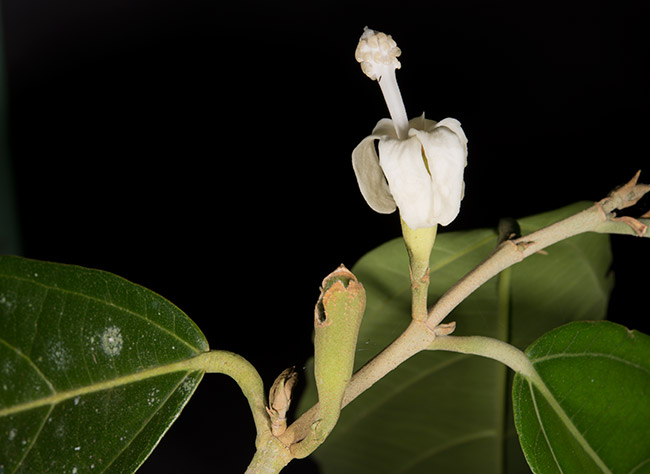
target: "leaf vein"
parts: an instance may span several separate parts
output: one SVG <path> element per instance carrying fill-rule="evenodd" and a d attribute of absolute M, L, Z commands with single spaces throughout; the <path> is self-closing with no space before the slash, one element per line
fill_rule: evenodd
<path fill-rule="evenodd" d="M 533 365 L 557 359 L 570 358 L 578 358 L 582 357 L 589 358 L 602 358 L 609 359 L 614 361 L 634 368 L 650 375 L 650 369 L 643 366 L 610 354 L 600 353 L 574 353 L 576 354 L 559 353 L 559 354 L 543 356 L 532 360 Z"/>
<path fill-rule="evenodd" d="M 633 474 L 646 465 L 650 463 L 650 457 L 648 458 L 647 458 L 641 462 L 636 466 L 631 469 L 628 474 Z"/>
<path fill-rule="evenodd" d="M 425 378 L 437 372 L 437 371 L 446 369 L 462 361 L 470 358 L 471 356 L 463 354 L 450 358 L 441 364 L 435 365 L 433 369 L 419 372 L 418 376 L 412 377 L 407 383 L 392 385 L 392 389 L 381 398 L 371 405 L 366 405 L 363 409 L 360 407 L 354 411 L 354 422 L 350 421 L 343 426 L 336 427 L 341 432 L 345 432 L 348 428 L 352 428 L 353 424 L 360 423 L 365 418 L 371 416 L 374 412 L 379 411 L 381 406 L 387 403 L 399 394 L 408 391 L 410 387 Z"/>
<path fill-rule="evenodd" d="M 531 382 L 529 382 L 529 388 L 536 416 L 541 430 L 549 450 L 558 469 L 561 474 L 563 471 L 553 449 L 547 434 L 540 414 L 539 409 L 533 387 Z"/>
<path fill-rule="evenodd" d="M 22 465 L 29 454 L 33 448 L 43 429 L 47 420 L 54 409 L 54 405 L 51 405 L 47 413 L 43 418 L 43 420 L 36 433 L 32 439 L 30 444 L 28 448 L 26 449 L 24 454 L 20 461 L 17 463 L 16 468 L 18 468 Z"/>
<path fill-rule="evenodd" d="M 158 329 L 170 335 L 197 353 L 201 353 L 202 349 L 195 346 L 181 338 L 176 334 L 152 320 L 128 308 L 115 304 L 109 290 L 110 302 L 106 299 L 102 299 L 86 294 L 64 288 L 50 286 L 40 282 L 25 278 L 19 277 L 14 275 L 0 274 L 0 277 L 3 277 L 16 280 L 20 282 L 27 283 L 40 286 L 46 289 L 50 289 L 64 293 L 69 294 L 105 305 L 117 309 L 147 322 Z"/>
<path fill-rule="evenodd" d="M 402 474 L 407 473 L 414 467 L 422 463 L 425 459 L 433 457 L 448 450 L 455 448 L 459 446 L 483 439 L 494 437 L 498 434 L 495 430 L 482 430 L 475 433 L 470 433 L 460 437 L 451 440 L 446 443 L 437 444 L 429 449 L 420 451 L 417 456 L 410 457 L 410 461 L 399 469 L 394 471 L 395 474 Z"/>
<path fill-rule="evenodd" d="M 0 338 L 0 342 L 7 347 L 15 352 L 18 356 L 27 361 L 39 376 L 46 384 L 53 394 L 56 394 L 57 392 L 50 380 L 41 372 L 37 365 L 35 365 L 33 361 L 18 349 L 4 339 Z"/>

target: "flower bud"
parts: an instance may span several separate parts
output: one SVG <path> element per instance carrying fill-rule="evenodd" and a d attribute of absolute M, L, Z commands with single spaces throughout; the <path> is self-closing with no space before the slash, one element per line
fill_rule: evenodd
<path fill-rule="evenodd" d="M 324 438 L 333 428 L 338 419 L 345 390 L 352 375 L 358 332 L 365 308 L 365 290 L 352 273 L 342 265 L 323 280 L 320 296 L 316 305 L 314 321 L 315 333 L 314 345 L 315 349 L 314 364 L 316 383 L 319 399 L 319 421 L 316 431 L 317 438 Z"/>
<path fill-rule="evenodd" d="M 285 432 L 287 424 L 286 415 L 290 407 L 292 396 L 292 391 L 297 379 L 297 373 L 294 366 L 283 371 L 275 380 L 270 390 L 269 397 L 269 406 L 267 409 L 271 422 L 271 428 L 273 436 L 279 436 Z"/>

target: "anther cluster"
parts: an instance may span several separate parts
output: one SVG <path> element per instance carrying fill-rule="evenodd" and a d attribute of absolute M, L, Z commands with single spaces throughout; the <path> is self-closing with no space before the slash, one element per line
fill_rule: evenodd
<path fill-rule="evenodd" d="M 369 77 L 374 80 L 380 80 L 384 72 L 388 68 L 399 69 L 401 65 L 397 58 L 401 55 L 401 51 L 391 36 L 381 32 L 377 32 L 367 27 L 365 27 L 355 52 L 355 58 L 361 65 L 362 71 Z"/>

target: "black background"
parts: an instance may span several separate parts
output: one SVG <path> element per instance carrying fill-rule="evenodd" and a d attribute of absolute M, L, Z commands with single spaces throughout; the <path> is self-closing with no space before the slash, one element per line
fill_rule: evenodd
<path fill-rule="evenodd" d="M 463 0 L 454 2 L 224 2 L 216 0 L 6 0 L 2 2 L 8 70 L 10 135 L 23 252 L 24 256 L 109 270 L 160 293 L 182 308 L 204 331 L 212 347 L 238 352 L 259 368 L 267 386 L 282 369 L 302 364 L 311 350 L 312 312 L 322 278 L 342 262 L 351 267 L 363 253 L 399 234 L 398 217 L 374 214 L 360 196 L 350 164 L 350 151 L 387 113 L 378 86 L 363 75 L 352 54 L 364 25 L 391 34 L 403 51 L 398 79 L 409 115 L 459 118 L 469 139 L 469 165 L 465 172 L 466 194 L 459 217 L 445 231 L 494 226 L 502 216 L 520 217 L 557 208 L 581 199 L 598 200 L 649 163 L 646 147 L 648 124 L 648 8 L 619 2 L 539 2 Z M 142 473 L 203 472 L 242 472 L 253 454 L 254 428 L 244 399 L 230 378 L 207 375 L 191 402 L 142 469 Z M 617 286 L 612 301 L 612 320 L 648 331 L 648 315 L 630 312 L 629 307 L 644 308 L 641 275 L 648 272 L 648 242 L 630 237 L 613 237 Z M 292 462 L 285 472 L 315 472 L 309 461 Z"/>

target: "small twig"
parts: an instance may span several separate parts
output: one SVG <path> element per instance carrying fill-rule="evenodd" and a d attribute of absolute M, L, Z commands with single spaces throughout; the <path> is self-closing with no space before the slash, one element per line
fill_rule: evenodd
<path fill-rule="evenodd" d="M 480 286 L 505 269 L 555 243 L 584 232 L 621 232 L 621 225 L 626 225 L 625 221 L 617 220 L 612 211 L 631 206 L 650 190 L 650 185 L 637 184 L 638 173 L 630 182 L 614 191 L 609 196 L 582 212 L 525 236 L 503 241 L 492 254 L 445 293 L 430 310 L 426 321 L 413 319 L 405 331 L 385 349 L 353 375 L 345 391 L 342 406 L 345 406 L 410 357 L 428 348 L 434 349 L 463 350 L 497 359 L 521 373 L 534 377 L 521 354 L 511 351 L 511 346 L 498 346 L 502 341 L 492 340 L 486 342 L 480 337 L 462 339 L 449 336 L 436 338 L 436 329 L 445 317 L 461 302 Z M 280 447 L 290 447 L 306 437 L 313 423 L 317 421 L 318 405 L 314 406 L 297 419 L 278 439 L 282 444 L 272 444 L 272 449 L 268 449 L 268 456 L 273 456 L 272 452 L 280 451 L 283 458 L 281 463 L 286 461 L 286 451 Z M 267 455 L 258 451 L 254 461 L 262 464 Z M 292 457 L 305 457 L 309 452 L 292 453 Z M 631 233 L 639 233 L 634 228 Z"/>
<path fill-rule="evenodd" d="M 435 334 L 431 331 L 421 321 L 413 320 L 403 333 L 378 355 L 355 373 L 347 386 L 342 403 L 343 408 L 358 396 L 377 382 L 403 362 L 424 349 L 435 339 Z M 285 445 L 291 445 L 298 442 L 307 436 L 312 425 L 316 420 L 318 412 L 318 404 L 316 404 L 291 425 L 280 438 Z M 301 452 L 299 457 L 304 457 L 310 453 Z"/>
<path fill-rule="evenodd" d="M 487 281 L 505 269 L 553 244 L 584 232 L 603 232 L 615 228 L 621 233 L 621 224 L 630 226 L 632 233 L 639 235 L 639 226 L 631 225 L 629 221 L 617 219 L 613 211 L 633 205 L 650 190 L 650 185 L 637 184 L 638 172 L 631 181 L 611 193 L 608 197 L 579 213 L 525 236 L 502 242 L 492 254 L 445 293 L 440 298 L 430 310 L 427 322 L 428 327 L 436 327 L 456 306 Z M 646 227 L 641 236 L 648 235 Z"/>

